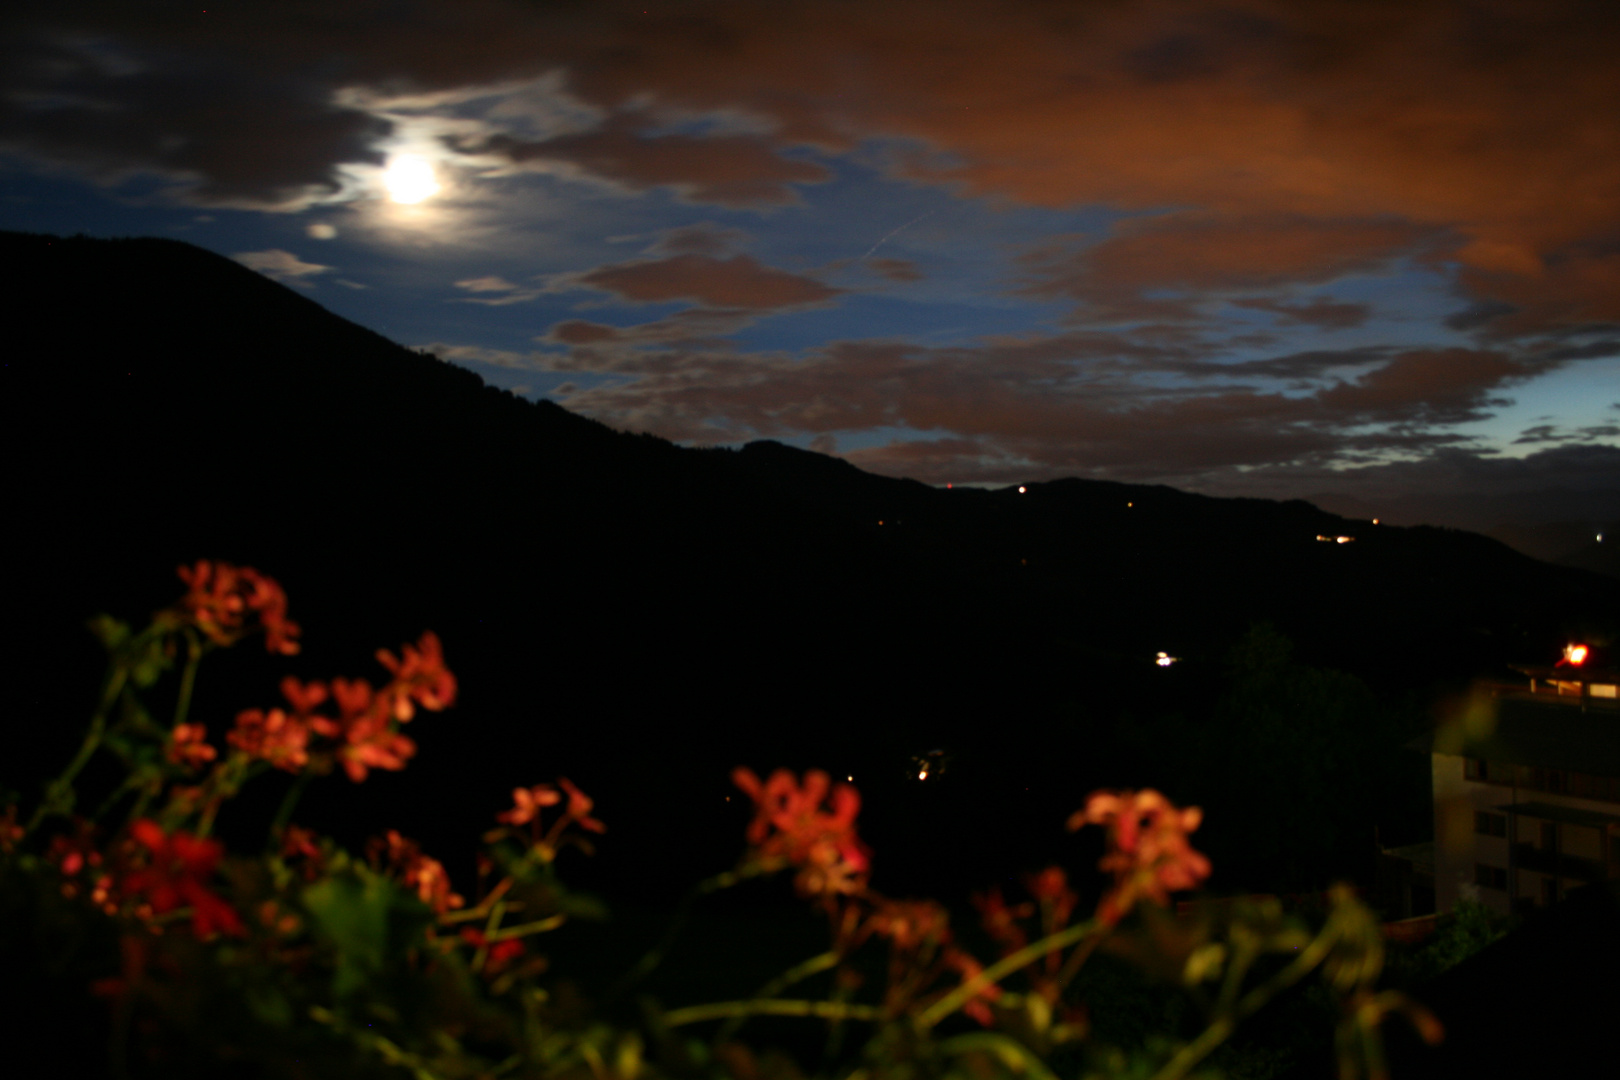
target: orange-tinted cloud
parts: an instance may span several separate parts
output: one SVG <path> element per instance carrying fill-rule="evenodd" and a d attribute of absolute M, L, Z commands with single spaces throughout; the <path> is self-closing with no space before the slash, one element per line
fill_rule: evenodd
<path fill-rule="evenodd" d="M 546 359 L 551 370 L 631 377 L 572 395 L 569 406 L 616 426 L 686 440 L 721 442 L 898 427 L 934 435 L 845 455 L 866 467 L 932 481 L 1003 480 L 1082 474 L 1134 479 L 1172 476 L 1192 480 L 1236 467 L 1356 460 L 1390 450 L 1411 450 L 1457 442 L 1442 426 L 1478 418 L 1505 388 L 1536 370 L 1504 355 L 1482 350 L 1363 350 L 1340 354 L 1303 354 L 1250 365 L 1201 363 L 1193 345 L 1145 349 L 1124 335 L 1077 333 L 967 347 L 932 348 L 896 342 L 837 342 L 803 356 L 678 348 L 646 351 L 592 343 Z M 1140 380 L 1142 371 L 1192 372 L 1198 364 L 1214 384 L 1197 393 Z M 1285 394 L 1270 387 L 1279 376 L 1313 377 L 1314 392 Z M 1370 369 L 1353 378 L 1334 377 L 1334 369 Z M 1133 349 L 1136 363 L 1122 364 L 1119 353 Z"/>
<path fill-rule="evenodd" d="M 1336 302 L 1322 299 L 1294 302 L 1275 298 L 1262 297 L 1232 300 L 1233 306 L 1269 312 L 1285 324 L 1307 324 L 1327 329 L 1342 329 L 1358 326 L 1365 322 L 1372 310 L 1369 304 Z"/>
<path fill-rule="evenodd" d="M 746 253 L 725 258 L 685 253 L 661 259 L 644 260 L 599 267 L 570 278 L 578 284 L 613 293 L 634 302 L 686 300 L 714 307 L 753 309 L 784 308 L 826 302 L 843 291 L 804 276 L 765 266 Z"/>
<path fill-rule="evenodd" d="M 1082 317 L 1123 318 L 1189 318 L 1198 303 L 1228 295 L 1298 285 L 1319 285 L 1347 275 L 1384 269 L 1400 257 L 1417 253 L 1425 233 L 1411 224 L 1386 221 L 1336 221 L 1297 217 L 1223 217 L 1202 213 L 1184 213 L 1123 221 L 1105 240 L 1075 250 L 1071 244 L 1032 252 L 1022 259 L 1030 280 L 1021 291 L 1038 298 L 1069 297 L 1082 303 Z M 1261 299 L 1248 306 L 1274 306 L 1277 301 Z M 1168 290 L 1180 295 L 1149 297 L 1145 294 Z M 1344 308 L 1317 309 L 1332 318 Z M 1300 307 L 1282 310 L 1299 318 Z"/>

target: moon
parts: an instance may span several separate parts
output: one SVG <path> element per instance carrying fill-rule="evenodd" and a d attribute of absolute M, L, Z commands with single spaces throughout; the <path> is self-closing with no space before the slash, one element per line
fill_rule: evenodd
<path fill-rule="evenodd" d="M 421 156 L 413 154 L 401 154 L 391 158 L 383 174 L 383 182 L 392 201 L 404 204 L 414 204 L 422 202 L 436 194 L 442 189 L 431 163 Z"/>

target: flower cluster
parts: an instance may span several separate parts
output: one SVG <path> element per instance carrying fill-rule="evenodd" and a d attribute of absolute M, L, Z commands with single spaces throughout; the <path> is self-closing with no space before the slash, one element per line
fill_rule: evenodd
<path fill-rule="evenodd" d="M 226 740 L 245 755 L 295 773 L 309 764 L 311 736 L 332 740 L 331 753 L 353 782 L 363 781 L 371 769 L 398 770 L 416 753 L 416 743 L 397 728 L 414 717 L 417 706 L 438 712 L 455 701 L 456 679 L 444 665 L 439 638 L 427 631 L 415 646 L 405 645 L 400 659 L 381 649 L 377 657 L 395 677 L 379 689 L 366 680 L 336 678 L 327 683 L 284 678 L 280 687 L 289 707 L 243 710 Z M 316 711 L 329 702 L 336 716 Z"/>
<path fill-rule="evenodd" d="M 183 907 L 190 907 L 193 932 L 200 938 L 210 937 L 217 931 L 239 936 L 245 933 L 242 922 L 233 908 L 208 888 L 207 884 L 223 854 L 223 846 L 217 841 L 199 838 L 181 830 L 167 835 L 157 823 L 149 819 L 140 819 L 131 826 L 131 837 L 147 851 L 146 866 L 124 875 L 118 887 L 121 894 L 137 903 L 139 912 L 149 906 L 152 914 L 161 915 Z"/>
<path fill-rule="evenodd" d="M 453 892 L 447 872 L 439 861 L 423 854 L 418 843 L 403 837 L 397 830 L 389 830 L 384 837 L 371 840 L 368 844 L 368 856 L 373 865 L 384 870 L 438 914 L 464 906 L 464 898 Z"/>
<path fill-rule="evenodd" d="M 291 655 L 300 651 L 296 639 L 300 631 L 298 625 L 286 618 L 287 597 L 277 582 L 253 569 L 209 560 L 200 560 L 191 567 L 178 567 L 179 575 L 189 588 L 177 607 L 205 636 L 218 645 L 231 646 L 248 631 L 247 617 L 254 614 L 265 632 L 267 649 L 274 654 Z"/>
<path fill-rule="evenodd" d="M 1178 809 L 1153 788 L 1135 792 L 1097 792 L 1066 823 L 1071 832 L 1091 823 L 1106 827 L 1108 850 L 1099 863 L 1100 869 L 1114 875 L 1114 884 L 1099 904 L 1098 919 L 1114 925 L 1129 911 L 1138 898 L 1145 897 L 1160 905 L 1168 905 L 1170 892 L 1193 888 L 1211 873 L 1207 857 L 1189 847 L 1188 834 L 1198 829 L 1203 812 L 1197 807 Z"/>
<path fill-rule="evenodd" d="M 155 929 L 158 917 L 183 909 L 189 910 L 192 930 L 198 938 L 208 938 L 220 932 L 238 936 L 246 932 L 235 910 L 207 885 L 224 853 L 221 844 L 183 831 L 168 833 L 156 822 L 142 817 L 131 824 L 128 838 L 105 854 L 94 843 L 94 826 L 78 819 L 74 833 L 53 837 L 47 856 L 62 878 L 61 892 L 70 899 L 86 887 L 90 901 L 109 915 L 125 910 Z"/>
<path fill-rule="evenodd" d="M 861 801 L 855 787 L 841 783 L 831 788 L 830 811 L 821 807 L 829 795 L 830 777 L 817 769 L 806 772 L 802 786 L 787 769 L 778 769 L 763 784 L 754 772 L 741 766 L 732 773 L 733 782 L 754 800 L 757 812 L 746 833 L 756 859 L 765 864 L 781 862 L 798 868 L 795 883 L 800 895 L 828 897 L 858 893 L 866 887 L 870 852 L 857 836 L 854 825 Z"/>

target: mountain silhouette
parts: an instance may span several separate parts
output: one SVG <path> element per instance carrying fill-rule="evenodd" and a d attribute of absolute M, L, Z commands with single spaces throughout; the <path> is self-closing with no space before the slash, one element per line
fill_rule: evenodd
<path fill-rule="evenodd" d="M 566 774 L 594 795 L 610 829 L 588 874 L 617 889 L 674 888 L 735 858 L 747 813 L 728 778 L 732 766 L 821 768 L 853 777 L 868 802 L 862 820 L 893 880 L 923 889 L 970 864 L 988 874 L 1025 864 L 1064 838 L 1060 823 L 1092 786 L 1141 783 L 1112 740 L 1122 716 L 1203 709 L 1218 691 L 1230 648 L 1258 621 L 1290 639 L 1299 662 L 1351 672 L 1385 699 L 1431 695 L 1514 662 L 1551 656 L 1570 636 L 1613 634 L 1620 581 L 1535 561 L 1483 536 L 1448 529 L 1387 527 L 1328 514 L 1305 502 L 1207 498 L 1162 487 L 1073 479 L 998 490 L 946 489 L 865 473 L 840 460 L 766 441 L 734 449 L 686 449 L 492 389 L 471 372 L 401 346 L 226 258 L 178 241 L 0 233 L 0 258 L 14 341 L 4 366 L 3 465 L 12 554 L 5 580 L 9 755 L 0 780 L 35 797 L 41 776 L 71 753 L 95 695 L 100 659 L 83 621 L 101 609 L 135 620 L 177 595 L 176 564 L 210 557 L 256 566 L 285 584 L 306 648 L 290 665 L 237 649 L 203 672 L 194 713 L 218 740 L 237 708 L 274 703 L 277 676 L 376 675 L 371 653 L 435 629 L 464 688 L 457 708 L 414 725 L 422 753 L 404 773 L 312 788 L 307 813 L 329 815 L 341 836 L 395 825 L 455 859 L 516 787 Z M 933 786 L 906 779 L 912 757 L 939 748 L 955 763 Z"/>

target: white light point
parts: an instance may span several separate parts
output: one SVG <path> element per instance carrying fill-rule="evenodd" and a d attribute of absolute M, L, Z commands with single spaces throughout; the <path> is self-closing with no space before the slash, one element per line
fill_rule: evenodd
<path fill-rule="evenodd" d="M 383 174 L 383 182 L 391 200 L 397 203 L 408 204 L 419 204 L 442 190 L 431 163 L 420 155 L 402 154 L 392 157 Z"/>

